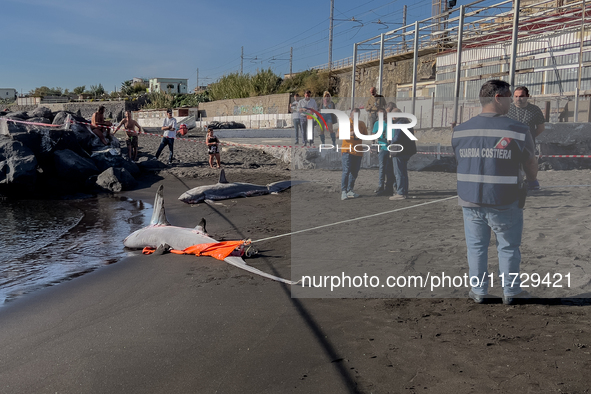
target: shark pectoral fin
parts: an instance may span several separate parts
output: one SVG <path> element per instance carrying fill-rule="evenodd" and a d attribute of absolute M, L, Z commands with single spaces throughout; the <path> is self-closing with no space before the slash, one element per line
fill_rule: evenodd
<path fill-rule="evenodd" d="M 231 256 L 225 259 L 226 262 L 239 268 L 243 269 L 247 271 L 270 279 L 291 285 L 295 285 L 299 283 L 299 281 L 293 281 L 275 276 L 266 273 L 258 269 L 248 265 L 246 263 L 241 257 Z"/>

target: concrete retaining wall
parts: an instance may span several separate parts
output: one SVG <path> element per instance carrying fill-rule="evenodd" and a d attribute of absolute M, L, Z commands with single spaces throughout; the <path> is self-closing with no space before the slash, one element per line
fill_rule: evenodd
<path fill-rule="evenodd" d="M 279 94 L 238 99 L 219 100 L 214 102 L 200 103 L 199 108 L 201 117 L 206 118 L 210 118 L 222 116 L 256 115 L 279 114 L 287 114 L 289 110 L 290 93 Z"/>

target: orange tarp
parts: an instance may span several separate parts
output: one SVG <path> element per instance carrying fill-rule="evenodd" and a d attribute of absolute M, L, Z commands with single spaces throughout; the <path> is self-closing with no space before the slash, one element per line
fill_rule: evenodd
<path fill-rule="evenodd" d="M 191 246 L 183 250 L 177 250 L 171 249 L 169 252 L 177 254 L 193 254 L 197 256 L 210 256 L 222 261 L 231 254 L 234 250 L 242 245 L 246 241 L 224 241 L 215 243 L 199 244 Z M 150 247 L 145 247 L 142 252 L 144 254 L 152 254 L 157 249 Z"/>

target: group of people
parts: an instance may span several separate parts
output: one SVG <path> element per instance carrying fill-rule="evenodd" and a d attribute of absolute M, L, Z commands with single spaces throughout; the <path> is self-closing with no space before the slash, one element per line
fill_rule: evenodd
<path fill-rule="evenodd" d="M 362 145 L 363 141 L 352 132 L 356 121 L 358 129 L 361 134 L 369 135 L 370 133 L 377 134 L 381 128 L 381 133 L 376 142 L 379 147 L 377 152 L 379 165 L 378 180 L 378 187 L 373 194 L 377 196 L 389 196 L 389 200 L 404 200 L 408 198 L 409 182 L 407 162 L 417 151 L 415 140 L 410 139 L 401 129 L 395 129 L 390 141 L 387 137 L 387 119 L 388 113 L 397 113 L 401 112 L 394 103 L 390 103 L 386 108 L 380 107 L 376 112 L 376 120 L 370 130 L 359 118 L 360 110 L 356 108 L 352 110 L 350 117 L 350 128 L 351 134 L 349 139 L 343 140 L 340 149 L 342 156 L 341 200 L 345 200 L 360 197 L 354 190 L 355 183 L 361 166 L 364 149 L 355 148 Z M 397 123 L 407 123 L 408 119 L 394 116 L 392 122 Z M 409 128 L 409 132 L 414 134 L 413 128 Z M 379 121 L 381 112 L 382 125 Z M 372 118 L 367 123 L 372 124 Z"/>
<path fill-rule="evenodd" d="M 382 115 L 382 135 L 376 140 L 379 145 L 378 153 L 379 165 L 378 187 L 374 194 L 378 196 L 388 196 L 392 200 L 406 199 L 408 194 L 408 176 L 407 163 L 411 156 L 416 153 L 416 143 L 399 129 L 395 130 L 391 140 L 387 140 L 387 113 L 401 112 L 393 102 L 387 103 L 384 97 L 378 94 L 376 88 L 372 87 L 370 91 L 370 96 L 363 108 L 368 112 L 368 125 L 359 120 L 360 114 L 360 109 L 356 108 L 350 112 L 350 138 L 343 140 L 340 149 L 342 161 L 341 199 L 345 200 L 359 197 L 354 191 L 355 184 L 361 165 L 364 149 L 356 148 L 364 142 L 353 133 L 355 121 L 361 134 L 379 133 L 380 125 L 378 121 L 380 112 Z M 313 133 L 314 123 L 307 120 L 311 117 L 311 110 L 318 111 L 324 109 L 335 109 L 335 105 L 329 92 L 324 92 L 320 106 L 316 102 L 311 96 L 311 92 L 307 90 L 303 99 L 296 93 L 291 104 L 292 119 L 294 124 L 296 145 L 298 144 L 301 130 L 303 145 L 313 145 Z M 336 146 L 336 131 L 334 125 L 338 124 L 336 115 L 324 114 L 326 125 L 320 127 L 319 135 L 322 145 L 326 142 L 325 133 L 329 133 L 333 146 Z M 407 119 L 394 117 L 393 123 L 407 123 Z M 310 123 L 312 125 L 311 140 L 307 133 Z M 403 149 L 388 149 L 392 145 L 400 145 Z"/>
<path fill-rule="evenodd" d="M 329 92 L 325 91 L 319 106 L 314 98 L 311 97 L 311 90 L 306 90 L 303 99 L 296 92 L 290 105 L 290 109 L 292 114 L 292 120 L 295 130 L 295 145 L 299 144 L 299 137 L 301 132 L 303 146 L 308 145 L 313 146 L 314 142 L 314 122 L 308 122 L 312 117 L 313 111 L 320 111 L 323 109 L 335 109 L 335 105 Z M 320 127 L 319 136 L 321 143 L 325 145 L 327 133 L 330 137 L 334 146 L 336 144 L 336 136 L 333 125 L 337 123 L 335 115 L 328 114 L 324 116 L 327 125 Z M 309 124 L 311 124 L 311 130 L 308 130 Z"/>
<path fill-rule="evenodd" d="M 169 155 L 168 164 L 172 164 L 174 159 L 174 142 L 178 134 L 181 130 L 186 132 L 186 126 L 184 123 L 177 127 L 177 122 L 173 115 L 172 109 L 168 109 L 161 129 L 163 133 L 162 139 L 154 158 L 158 159 L 164 148 L 168 146 L 169 150 Z M 128 157 L 130 160 L 137 161 L 138 153 L 138 138 L 139 134 L 144 132 L 138 122 L 133 119 L 132 111 L 126 109 L 125 117 L 113 131 L 113 136 L 122 126 L 127 135 L 126 142 L 128 150 Z M 105 120 L 104 116 L 105 106 L 100 106 L 97 111 L 92 115 L 91 122 L 91 130 L 105 145 L 109 144 L 108 140 L 111 136 L 110 132 L 112 127 L 112 123 Z M 209 157 L 209 164 L 211 168 L 221 168 L 221 162 L 219 145 L 221 141 L 215 136 L 213 127 L 208 126 L 206 141 Z"/>

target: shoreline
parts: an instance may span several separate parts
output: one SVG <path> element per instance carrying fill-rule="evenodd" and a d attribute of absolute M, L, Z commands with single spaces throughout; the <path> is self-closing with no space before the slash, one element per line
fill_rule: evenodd
<path fill-rule="evenodd" d="M 559 299 L 507 307 L 497 303 L 476 306 L 462 293 L 453 298 L 292 298 L 289 287 L 251 274 L 211 258 L 168 254 L 160 256 L 133 256 L 57 286 L 49 287 L 8 303 L 0 312 L 0 392 L 202 392 L 415 392 L 526 391 L 534 388 L 583 392 L 591 382 L 582 372 L 589 361 L 590 303 L 561 305 Z M 190 206 L 176 199 L 187 188 L 214 181 L 218 172 L 204 167 L 189 168 L 204 159 L 199 152 L 179 150 L 179 157 L 191 158 L 191 164 L 180 163 L 146 180 L 138 189 L 118 194 L 152 203 L 158 184 L 164 183 L 165 206 L 169 221 L 175 226 L 194 227 L 205 216 L 209 233 L 216 239 L 263 238 L 292 231 L 292 214 L 313 219 L 323 214 L 347 215 L 370 203 L 392 208 L 392 202 L 371 196 L 378 171 L 362 169 L 357 187 L 364 198 L 342 202 L 338 198 L 339 172 L 317 172 L 308 189 L 292 189 L 276 195 L 224 200 L 218 204 Z M 584 265 L 591 253 L 583 238 L 587 237 L 584 218 L 590 209 L 584 198 L 588 190 L 551 186 L 587 184 L 590 170 L 576 170 L 565 172 L 539 172 L 543 191 L 528 199 L 523 255 L 530 265 L 558 258 Z M 436 210 L 404 214 L 388 220 L 408 258 L 400 265 L 429 253 L 438 261 L 465 265 L 464 238 L 450 239 L 462 223 L 455 204 Z M 290 176 L 286 168 L 263 157 L 259 168 L 247 167 L 235 157 L 221 155 L 229 180 L 263 184 Z M 261 244 L 260 255 L 246 262 L 263 270 L 289 279 L 291 272 L 292 244 L 289 236 Z M 411 192 L 420 198 L 431 198 L 453 185 L 454 174 L 411 173 Z M 304 209 L 292 211 L 292 199 L 301 197 Z M 399 225 L 417 215 L 416 226 Z M 421 242 L 406 245 L 404 234 Z M 251 151 L 246 159 L 264 155 Z M 310 262 L 319 259 L 310 251 Z"/>

